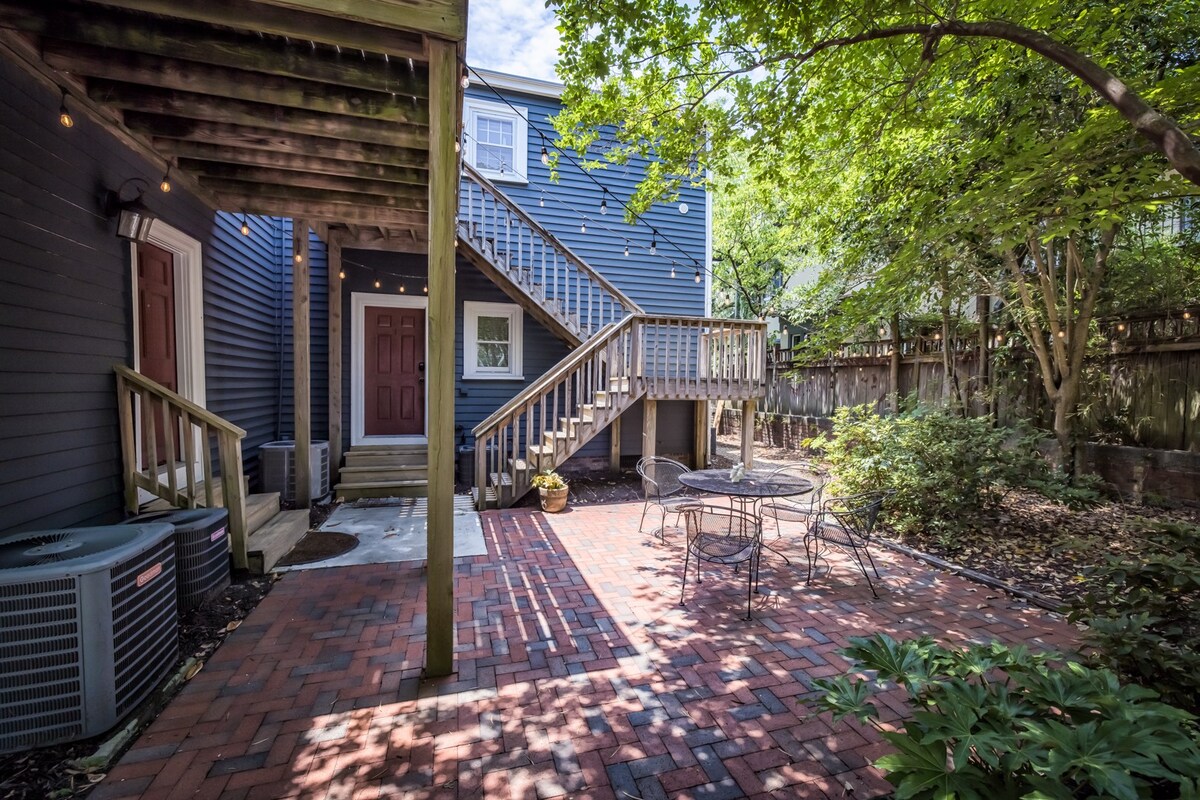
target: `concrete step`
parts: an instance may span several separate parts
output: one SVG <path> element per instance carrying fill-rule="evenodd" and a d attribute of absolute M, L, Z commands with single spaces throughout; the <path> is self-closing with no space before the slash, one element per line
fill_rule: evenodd
<path fill-rule="evenodd" d="M 418 465 L 356 465 L 343 467 L 340 472 L 340 482 L 345 483 L 361 483 L 368 482 L 428 480 L 428 466 L 424 464 Z"/>
<path fill-rule="evenodd" d="M 246 499 L 246 524 L 248 534 L 252 535 L 273 519 L 280 511 L 280 493 L 276 492 L 249 495 Z"/>
<path fill-rule="evenodd" d="M 278 512 L 269 522 L 248 538 L 248 556 L 250 571 L 256 574 L 264 574 L 272 569 L 284 555 L 290 551 L 309 529 L 309 510 L 305 509 Z"/>
<path fill-rule="evenodd" d="M 426 480 L 395 481 L 391 480 L 381 481 L 341 482 L 335 488 L 335 496 L 343 500 L 353 500 L 363 498 L 402 497 L 428 497 L 428 484 Z"/>

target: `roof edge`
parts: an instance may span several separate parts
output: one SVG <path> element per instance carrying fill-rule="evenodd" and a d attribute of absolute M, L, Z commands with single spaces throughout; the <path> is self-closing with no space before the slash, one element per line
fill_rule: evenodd
<path fill-rule="evenodd" d="M 471 86 L 486 88 L 484 81 L 494 89 L 516 92 L 524 94 L 561 99 L 565 86 L 560 83 L 473 67 L 470 67 L 469 73 Z"/>

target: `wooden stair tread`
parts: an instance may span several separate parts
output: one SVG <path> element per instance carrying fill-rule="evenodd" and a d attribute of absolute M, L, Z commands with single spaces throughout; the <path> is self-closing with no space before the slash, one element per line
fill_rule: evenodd
<path fill-rule="evenodd" d="M 246 517 L 246 526 L 248 534 L 252 535 L 272 520 L 280 512 L 280 493 L 276 492 L 254 494 L 247 496 L 245 501 Z"/>
<path fill-rule="evenodd" d="M 309 530 L 310 513 L 308 509 L 298 509 L 279 512 L 271 518 L 269 522 L 249 537 L 247 545 L 251 571 L 260 574 L 268 572 L 283 558 Z"/>

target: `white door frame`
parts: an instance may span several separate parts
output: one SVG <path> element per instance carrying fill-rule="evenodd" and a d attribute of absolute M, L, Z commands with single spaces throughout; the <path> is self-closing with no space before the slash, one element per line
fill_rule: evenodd
<path fill-rule="evenodd" d="M 202 246 L 200 242 L 157 218 L 153 223 L 147 242 L 172 253 L 174 274 L 175 334 L 178 394 L 202 407 L 206 407 L 202 256 Z M 134 371 L 140 371 L 140 309 L 138 301 L 138 255 L 136 242 L 130 242 L 133 365 Z M 142 462 L 142 425 L 135 421 L 135 445 L 139 470 L 146 468 Z M 177 477 L 180 486 L 186 481 L 186 470 L 180 465 Z M 154 496 L 139 488 L 139 498 L 144 501 Z M 202 445 L 197 434 L 195 453 L 200 454 Z M 192 474 L 199 474 L 199 455 Z M 140 409 L 135 407 L 136 420 L 140 419 Z"/>
<path fill-rule="evenodd" d="M 429 325 L 428 298 L 424 296 L 412 296 L 351 292 L 351 445 L 396 444 L 426 444 L 428 429 L 428 381 L 424 395 L 425 411 L 424 415 L 425 431 L 422 435 L 392 436 L 365 436 L 364 366 L 365 350 L 365 308 L 369 306 L 400 308 L 418 308 L 425 311 L 424 361 L 428 366 Z"/>

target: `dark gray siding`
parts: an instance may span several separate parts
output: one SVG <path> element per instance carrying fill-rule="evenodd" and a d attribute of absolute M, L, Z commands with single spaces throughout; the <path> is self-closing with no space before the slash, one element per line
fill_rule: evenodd
<path fill-rule="evenodd" d="M 0 58 L 0 531 L 116 521 L 121 515 L 120 460 L 113 365 L 131 361 L 129 246 L 114 235 L 114 224 L 100 212 L 102 190 L 117 187 L 124 179 L 138 175 L 157 185 L 157 171 L 78 113 L 72 130 L 58 125 L 59 94 L 37 83 L 8 61 Z M 155 190 L 147 200 L 163 218 L 191 235 L 202 237 L 210 217 L 198 201 L 181 190 L 165 196 Z"/>
<path fill-rule="evenodd" d="M 281 218 L 247 216 L 250 236 L 240 234 L 242 216 L 220 213 L 215 216 L 205 256 L 204 290 L 207 395 L 208 409 L 242 427 L 248 433 L 242 444 L 246 471 L 252 487 L 259 487 L 258 448 L 266 442 L 280 438 L 280 393 L 282 361 L 280 356 L 283 283 L 281 266 L 284 261 Z"/>
<path fill-rule="evenodd" d="M 592 174 L 610 191 L 607 215 L 598 213 L 603 192 L 566 158 L 560 159 L 558 181 L 551 183 L 549 167 L 540 162 L 542 141 L 534 127 L 554 139 L 550 118 L 562 109 L 556 99 L 504 92 L 505 97 L 515 106 L 526 109 L 531 124 L 528 139 L 528 183 L 498 183 L 499 188 L 562 240 L 565 244 L 648 312 L 699 315 L 704 313 L 704 285 L 694 281 L 696 263 L 703 269 L 705 258 L 705 191 L 697 188 L 685 188 L 677 202 L 655 204 L 644 218 L 680 246 L 678 250 L 660 239 L 656 255 L 650 255 L 651 232 L 645 224 L 627 225 L 622 221 L 622 210 L 613 198 L 627 201 L 645 172 L 646 162 L 637 158 L 624 165 L 610 164 Z M 500 103 L 494 92 L 473 85 L 466 95 Z M 587 234 L 580 232 L 584 214 L 589 220 Z M 688 214 L 679 214 L 679 203 L 688 204 Z M 673 259 L 677 264 L 675 280 L 670 278 Z M 630 245 L 630 257 L 622 255 L 627 241 Z"/>

